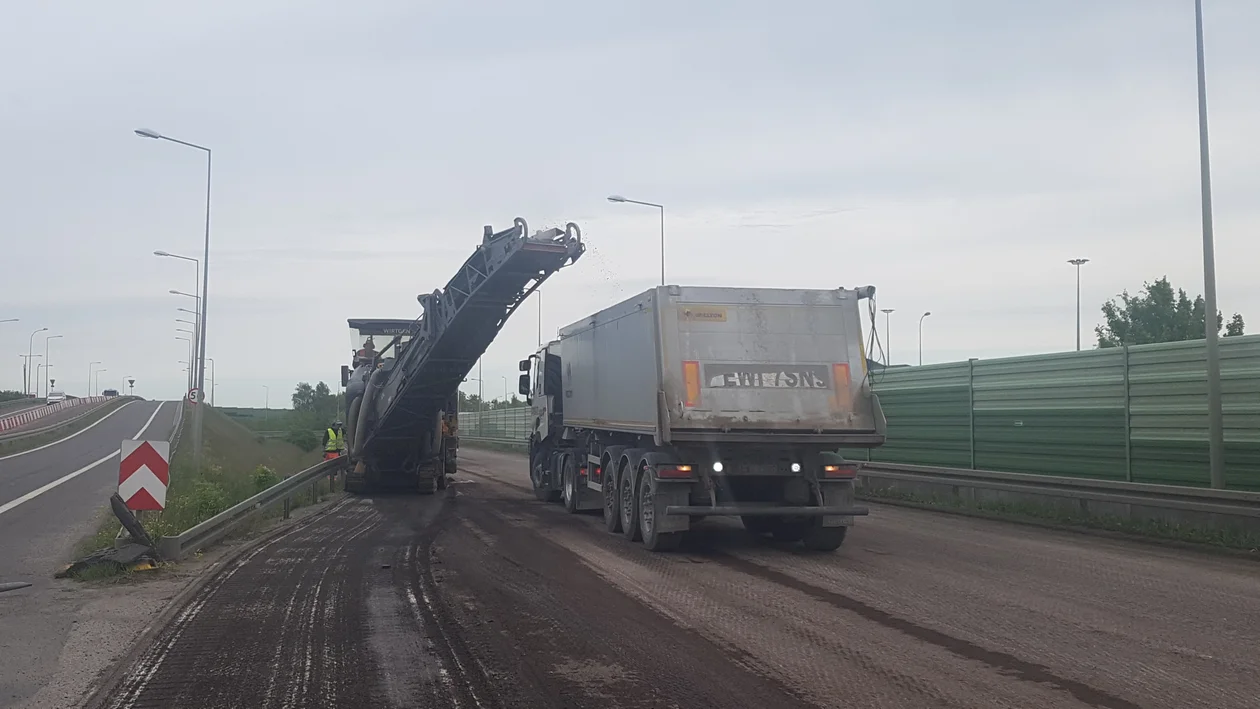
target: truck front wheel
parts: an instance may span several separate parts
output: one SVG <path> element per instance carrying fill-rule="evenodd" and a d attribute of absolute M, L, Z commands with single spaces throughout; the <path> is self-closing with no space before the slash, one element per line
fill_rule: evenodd
<path fill-rule="evenodd" d="M 539 447 L 535 451 L 531 464 L 530 477 L 534 495 L 539 501 L 548 502 L 554 502 L 558 497 L 557 491 L 551 490 L 547 484 L 546 467 L 550 456 L 546 449 Z"/>

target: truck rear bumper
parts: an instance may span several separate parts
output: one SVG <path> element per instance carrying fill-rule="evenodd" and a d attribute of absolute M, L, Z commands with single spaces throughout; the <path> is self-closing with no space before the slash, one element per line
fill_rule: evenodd
<path fill-rule="evenodd" d="M 666 507 L 665 515 L 710 516 L 786 516 L 809 517 L 845 516 L 865 516 L 869 514 L 868 507 L 806 506 L 794 507 L 775 505 L 746 504 L 742 505 L 707 506 L 671 505 Z"/>

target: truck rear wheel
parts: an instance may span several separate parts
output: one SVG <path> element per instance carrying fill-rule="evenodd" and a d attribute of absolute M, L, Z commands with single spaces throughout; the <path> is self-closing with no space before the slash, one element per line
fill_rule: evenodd
<path fill-rule="evenodd" d="M 631 469 L 623 472 L 618 487 L 619 493 L 621 532 L 624 537 L 631 541 L 638 541 L 640 537 L 638 497 L 635 487 L 635 470 Z"/>
<path fill-rule="evenodd" d="M 744 527 L 749 533 L 759 536 L 770 534 L 773 530 L 776 523 L 776 519 L 772 517 L 760 516 L 741 516 L 741 521 Z"/>
<path fill-rule="evenodd" d="M 608 533 L 621 533 L 621 514 L 618 481 L 615 472 L 606 472 L 603 479 L 602 490 L 604 505 L 603 511 L 605 528 Z M 617 461 L 610 461 L 610 466 L 615 466 Z"/>
<path fill-rule="evenodd" d="M 793 542 L 800 541 L 805 537 L 809 524 L 808 520 L 803 520 L 788 518 L 773 518 L 775 521 L 771 532 L 773 537 L 776 541 L 787 542 Z"/>
<path fill-rule="evenodd" d="M 806 549 L 817 551 L 834 551 L 841 546 L 846 536 L 848 527 L 843 526 L 835 527 L 821 527 L 821 520 L 816 520 L 806 531 L 802 540 Z"/>
<path fill-rule="evenodd" d="M 659 532 L 655 517 L 655 487 L 648 475 L 642 475 L 639 486 L 639 512 L 640 532 L 644 546 L 650 551 L 664 552 L 676 550 L 681 543 L 683 535 L 681 532 Z"/>

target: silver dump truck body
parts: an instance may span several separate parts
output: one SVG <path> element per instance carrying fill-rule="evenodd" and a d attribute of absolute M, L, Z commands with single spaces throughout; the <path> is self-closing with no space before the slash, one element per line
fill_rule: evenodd
<path fill-rule="evenodd" d="M 659 444 L 710 441 L 797 443 L 869 447 L 883 442 L 884 420 L 866 374 L 858 290 L 791 289 L 661 286 L 643 293 L 562 329 L 560 339 L 563 425 L 650 435 Z"/>

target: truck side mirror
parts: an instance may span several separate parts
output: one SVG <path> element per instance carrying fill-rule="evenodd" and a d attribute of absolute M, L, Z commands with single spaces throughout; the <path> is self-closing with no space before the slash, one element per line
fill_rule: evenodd
<path fill-rule="evenodd" d="M 341 365 L 341 384 L 343 388 L 347 387 L 349 382 L 350 374 L 350 368 L 346 365 Z"/>
<path fill-rule="evenodd" d="M 529 372 L 530 368 L 530 359 L 519 360 L 518 367 L 519 372 Z"/>
<path fill-rule="evenodd" d="M 518 380 L 518 390 L 520 395 L 528 397 L 530 394 L 530 378 L 528 374 L 521 374 Z"/>

